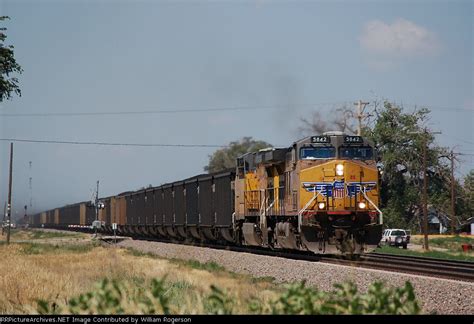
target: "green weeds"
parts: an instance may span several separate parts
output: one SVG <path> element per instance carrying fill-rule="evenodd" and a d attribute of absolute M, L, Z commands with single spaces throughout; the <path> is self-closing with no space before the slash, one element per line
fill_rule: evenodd
<path fill-rule="evenodd" d="M 46 254 L 66 252 L 71 253 L 85 253 L 91 251 L 94 247 L 99 246 L 95 243 L 77 244 L 63 244 L 65 245 L 57 244 L 49 244 L 27 243 L 21 243 L 21 253 L 29 255 L 36 254 Z"/>
<path fill-rule="evenodd" d="M 307 286 L 302 282 L 286 285 L 284 290 L 277 298 L 265 301 L 254 297 L 244 301 L 240 300 L 230 293 L 215 286 L 211 286 L 211 292 L 203 297 L 198 296 L 194 286 L 184 282 L 169 283 L 162 279 L 154 279 L 147 285 L 136 285 L 121 281 L 104 279 L 91 291 L 73 298 L 65 305 L 60 305 L 43 300 L 37 302 L 37 311 L 41 314 L 177 314 L 183 313 L 226 314 L 246 313 L 261 314 L 400 314 L 417 314 L 421 311 L 412 286 L 408 281 L 403 287 L 395 288 L 385 287 L 383 283 L 377 282 L 370 285 L 366 293 L 360 293 L 353 283 L 346 283 L 334 286 L 334 290 L 330 292 L 323 292 Z M 238 308 L 245 304 L 245 309 Z"/>

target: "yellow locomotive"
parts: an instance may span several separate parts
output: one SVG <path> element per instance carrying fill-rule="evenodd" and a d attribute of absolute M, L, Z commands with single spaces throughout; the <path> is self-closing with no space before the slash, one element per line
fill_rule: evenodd
<path fill-rule="evenodd" d="M 233 223 L 239 227 L 235 229 L 241 236 L 240 241 L 247 245 L 286 249 L 308 250 L 317 253 L 340 254 L 359 254 L 374 249 L 380 241 L 382 230 L 382 213 L 378 207 L 379 197 L 378 171 L 372 144 L 361 136 L 346 135 L 341 132 L 328 132 L 318 136 L 312 136 L 296 141 L 290 148 L 274 148 L 262 150 L 242 156 L 237 160 L 237 172 L 235 180 L 235 211 Z"/>

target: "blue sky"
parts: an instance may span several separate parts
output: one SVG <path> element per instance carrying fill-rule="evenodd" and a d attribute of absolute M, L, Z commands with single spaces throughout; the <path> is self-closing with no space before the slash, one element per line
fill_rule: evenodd
<path fill-rule="evenodd" d="M 332 108 L 361 99 L 369 101 L 385 98 L 404 105 L 406 109 L 424 106 L 432 109 L 431 128 L 441 131 L 437 142 L 467 153 L 474 153 L 473 34 L 473 6 L 471 1 L 294 1 L 180 1 L 4 1 L 0 2 L 0 15 L 9 15 L 7 43 L 15 45 L 15 56 L 25 71 L 20 77 L 23 96 L 1 104 L 0 113 L 59 112 L 101 112 L 273 106 L 286 105 L 286 109 L 174 114 L 62 117 L 0 117 L 0 137 L 64 140 L 151 143 L 224 144 L 248 135 L 277 145 L 288 145 L 299 136 L 300 119 L 317 110 L 324 114 Z M 15 206 L 22 206 L 29 201 L 28 177 L 32 177 L 34 207 L 42 209 L 89 199 L 96 180 L 100 178 L 102 194 L 108 195 L 150 184 L 156 185 L 201 173 L 213 148 L 159 148 L 99 147 L 17 143 L 15 147 Z M 7 186 L 7 169 L 8 143 L 0 142 L 2 155 L 0 175 L 0 201 L 2 205 Z M 472 156 L 465 156 L 458 174 L 464 174 L 474 167 Z"/>

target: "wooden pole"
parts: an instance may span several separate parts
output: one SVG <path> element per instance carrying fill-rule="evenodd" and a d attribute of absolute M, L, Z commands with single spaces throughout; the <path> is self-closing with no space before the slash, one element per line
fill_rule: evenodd
<path fill-rule="evenodd" d="M 425 132 L 424 136 L 423 145 L 423 170 L 424 174 L 423 181 L 423 222 L 424 246 L 424 250 L 428 251 L 429 250 L 428 241 L 428 223 L 427 200 L 427 182 L 428 178 L 427 171 L 427 135 Z"/>
<path fill-rule="evenodd" d="M 456 223 L 455 220 L 455 188 L 454 167 L 454 153 L 452 150 L 450 155 L 451 165 L 451 232 L 454 236 L 455 232 Z"/>
<path fill-rule="evenodd" d="M 13 143 L 11 143 L 10 150 L 10 159 L 9 180 L 9 189 L 8 194 L 7 215 L 7 244 L 11 243 L 10 242 L 11 221 L 11 211 L 12 207 L 11 203 L 12 189 L 12 177 L 13 157 Z"/>

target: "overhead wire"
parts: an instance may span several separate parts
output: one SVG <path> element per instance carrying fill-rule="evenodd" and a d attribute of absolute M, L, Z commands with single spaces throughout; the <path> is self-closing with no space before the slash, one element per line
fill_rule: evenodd
<path fill-rule="evenodd" d="M 178 147 L 191 148 L 195 147 L 204 148 L 221 148 L 228 147 L 228 145 L 197 144 L 182 144 L 144 143 L 120 143 L 108 142 L 86 141 L 73 141 L 51 140 L 37 140 L 29 139 L 7 138 L 0 138 L 0 141 L 20 142 L 33 143 L 58 144 L 81 145 L 89 145 L 112 146 L 124 146 L 147 147 Z"/>
<path fill-rule="evenodd" d="M 409 105 L 417 109 L 419 109 L 426 108 L 430 110 L 434 110 L 451 111 L 459 111 L 474 112 L 474 109 L 469 108 L 455 107 L 443 107 L 431 106 L 413 105 Z"/>
<path fill-rule="evenodd" d="M 85 112 L 43 112 L 21 113 L 1 113 L 0 117 L 63 117 L 86 116 L 97 116 L 130 115 L 164 114 L 194 113 L 205 112 L 219 112 L 234 111 L 257 110 L 283 110 L 298 107 L 310 107 L 343 104 L 347 102 L 328 102 L 326 103 L 300 104 L 270 105 L 252 106 L 219 107 L 213 108 L 195 108 L 173 109 L 142 110 L 140 111 L 99 111 L 91 112 L 93 111 Z"/>
<path fill-rule="evenodd" d="M 302 107 L 318 107 L 332 105 L 341 105 L 348 104 L 348 101 L 342 101 L 338 102 L 312 103 L 299 103 L 279 105 L 269 105 L 247 106 L 224 107 L 206 108 L 195 108 L 173 109 L 141 110 L 137 111 L 133 110 L 121 111 L 97 111 L 75 112 L 40 112 L 18 113 L 0 113 L 0 117 L 69 117 L 92 116 L 109 116 L 132 115 L 166 114 L 194 113 L 207 112 L 224 112 L 252 110 L 281 110 Z M 474 112 L 474 109 L 457 107 L 443 107 L 416 105 L 409 105 L 419 108 L 426 108 L 434 110 L 465 111 L 470 112 Z"/>
<path fill-rule="evenodd" d="M 474 145 L 474 142 L 468 141 L 465 139 L 458 138 L 450 135 L 445 134 L 444 136 L 446 136 L 457 141 L 464 142 L 462 143 L 470 144 Z"/>

